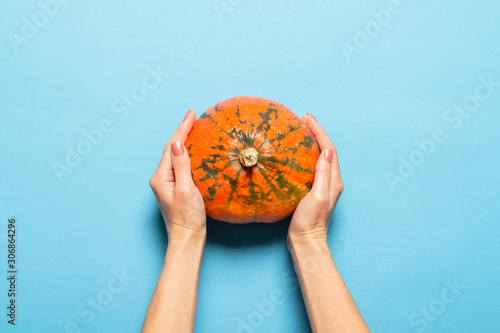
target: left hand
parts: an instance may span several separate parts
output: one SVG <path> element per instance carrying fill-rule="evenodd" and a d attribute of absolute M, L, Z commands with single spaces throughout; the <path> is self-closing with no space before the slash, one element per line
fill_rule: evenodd
<path fill-rule="evenodd" d="M 205 238 L 206 234 L 206 215 L 204 201 L 199 191 L 194 184 L 191 173 L 191 165 L 189 155 L 184 145 L 196 119 L 196 115 L 193 111 L 189 110 L 185 118 L 165 147 L 164 152 L 157 169 L 149 181 L 156 198 L 164 219 L 166 225 L 169 241 L 174 240 L 181 240 L 193 236 Z"/>

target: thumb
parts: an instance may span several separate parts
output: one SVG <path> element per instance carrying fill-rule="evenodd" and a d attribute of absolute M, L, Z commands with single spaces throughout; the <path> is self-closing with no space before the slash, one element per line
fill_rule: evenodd
<path fill-rule="evenodd" d="M 184 189 L 186 189 L 193 184 L 191 173 L 191 165 L 189 156 L 186 150 L 184 145 L 180 142 L 177 141 L 172 143 L 171 147 L 172 157 L 172 165 L 174 173 L 175 179 L 176 189 L 178 186 Z"/>
<path fill-rule="evenodd" d="M 331 164 L 333 153 L 333 149 L 325 149 L 321 154 L 317 161 L 314 182 L 311 191 L 325 198 L 329 198 L 329 192 L 331 173 Z"/>

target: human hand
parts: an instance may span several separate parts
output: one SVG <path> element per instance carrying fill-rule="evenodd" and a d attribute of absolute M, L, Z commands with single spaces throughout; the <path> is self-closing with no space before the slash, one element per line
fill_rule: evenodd
<path fill-rule="evenodd" d="M 191 236 L 206 238 L 206 215 L 204 202 L 200 193 L 194 184 L 191 173 L 191 165 L 189 156 L 184 144 L 191 130 L 196 119 L 196 115 L 193 111 L 189 110 L 179 127 L 165 146 L 164 152 L 157 169 L 149 181 L 156 198 L 164 219 L 170 241 L 175 240 L 182 240 Z"/>
<path fill-rule="evenodd" d="M 337 202 L 343 190 L 343 184 L 340 174 L 336 149 L 321 126 L 312 115 L 307 115 L 302 118 L 314 135 L 319 144 L 321 152 L 317 162 L 314 182 L 311 191 L 301 200 L 291 220 L 288 235 L 288 245 L 304 299 L 312 332 L 357 332 L 369 333 L 370 331 L 363 319 L 352 297 L 335 264 L 326 240 L 329 223 Z"/>
<path fill-rule="evenodd" d="M 294 213 L 289 227 L 288 236 L 288 242 L 304 240 L 315 240 L 326 241 L 328 227 L 335 207 L 344 187 L 341 177 L 336 149 L 326 133 L 322 127 L 312 115 L 307 114 L 302 117 L 302 121 L 307 125 L 314 135 L 319 144 L 321 152 L 317 162 L 314 182 L 311 191 L 301 200 Z"/>

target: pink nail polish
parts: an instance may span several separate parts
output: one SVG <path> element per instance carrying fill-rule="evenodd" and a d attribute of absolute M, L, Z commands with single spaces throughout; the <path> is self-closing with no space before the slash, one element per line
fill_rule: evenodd
<path fill-rule="evenodd" d="M 329 150 L 328 148 L 325 154 L 325 158 L 327 161 L 327 162 L 331 163 L 333 155 L 333 149 L 330 148 Z"/>
<path fill-rule="evenodd" d="M 174 156 L 178 156 L 183 154 L 184 149 L 182 144 L 179 142 L 173 142 L 171 146 L 172 153 Z"/>
<path fill-rule="evenodd" d="M 311 116 L 316 122 L 318 122 L 314 115 L 312 113 Z"/>
<path fill-rule="evenodd" d="M 183 120 L 181 121 L 183 122 L 187 120 L 189 116 L 191 110 L 188 110 L 188 111 L 185 116 Z"/>

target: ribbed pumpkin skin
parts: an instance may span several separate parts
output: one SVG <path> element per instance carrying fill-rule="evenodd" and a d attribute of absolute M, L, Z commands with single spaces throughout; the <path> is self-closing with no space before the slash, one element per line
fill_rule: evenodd
<path fill-rule="evenodd" d="M 319 147 L 312 133 L 287 107 L 270 100 L 257 97 L 235 97 L 219 103 L 205 112 L 196 122 L 185 144 L 191 157 L 193 179 L 205 202 L 207 215 L 215 219 L 232 223 L 265 222 L 276 222 L 288 216 L 293 212 L 300 201 L 311 188 L 314 177 L 315 166 L 320 152 Z M 257 164 L 251 167 L 244 167 L 239 158 L 242 149 L 254 147 L 259 154 Z"/>

